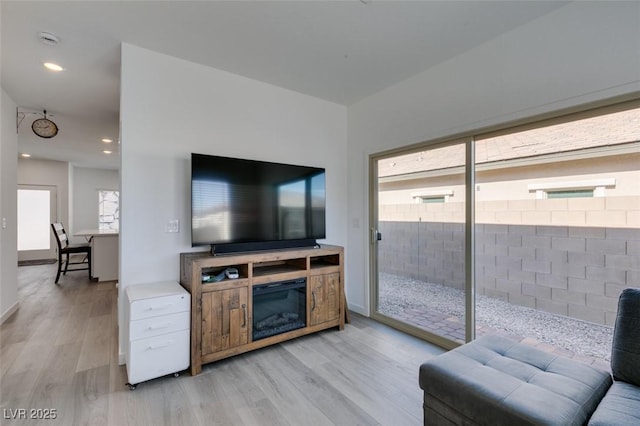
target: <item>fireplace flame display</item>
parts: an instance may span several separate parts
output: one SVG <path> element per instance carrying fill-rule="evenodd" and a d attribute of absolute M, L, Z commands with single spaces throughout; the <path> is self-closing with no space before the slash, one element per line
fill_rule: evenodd
<path fill-rule="evenodd" d="M 301 328 L 306 327 L 306 279 L 300 279 L 256 286 L 253 287 L 253 341 Z"/>

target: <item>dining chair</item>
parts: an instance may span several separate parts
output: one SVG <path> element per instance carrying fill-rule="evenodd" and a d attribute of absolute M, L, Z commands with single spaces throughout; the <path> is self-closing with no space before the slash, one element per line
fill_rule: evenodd
<path fill-rule="evenodd" d="M 69 244 L 67 234 L 62 223 L 57 222 L 51 224 L 52 229 L 55 236 L 58 248 L 58 267 L 55 282 L 57 284 L 59 280 L 61 271 L 65 276 L 67 272 L 75 271 L 88 270 L 90 279 L 92 278 L 91 261 L 91 246 L 89 243 L 77 244 Z M 81 262 L 70 262 L 70 255 L 74 254 L 84 254 L 85 256 Z M 84 268 L 78 268 L 68 269 L 70 265 L 80 265 L 85 264 L 88 266 Z M 65 258 L 63 261 L 63 254 Z"/>

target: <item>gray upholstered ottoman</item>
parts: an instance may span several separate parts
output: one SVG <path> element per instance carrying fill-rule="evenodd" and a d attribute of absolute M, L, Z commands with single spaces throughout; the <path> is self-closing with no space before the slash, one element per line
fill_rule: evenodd
<path fill-rule="evenodd" d="M 497 335 L 490 335 L 478 339 L 432 359 L 421 365 L 419 377 L 420 386 L 424 391 L 424 425 L 450 425 L 582 425 L 586 423 L 613 382 L 610 374 L 574 360 L 551 354 Z"/>

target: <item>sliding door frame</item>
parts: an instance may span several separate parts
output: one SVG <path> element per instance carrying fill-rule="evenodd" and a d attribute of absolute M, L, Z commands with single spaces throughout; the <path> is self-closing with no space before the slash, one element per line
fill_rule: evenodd
<path fill-rule="evenodd" d="M 461 345 L 459 343 L 382 314 L 378 312 L 378 252 L 377 247 L 378 233 L 378 161 L 387 158 L 457 144 L 464 142 L 466 146 L 465 179 L 465 342 L 475 340 L 475 199 L 475 140 L 576 120 L 640 107 L 640 91 L 624 95 L 538 115 L 471 130 L 421 143 L 398 148 L 370 155 L 369 162 L 369 287 L 370 318 L 404 332 L 435 344 L 446 349 L 451 349 Z"/>
<path fill-rule="evenodd" d="M 456 138 L 447 137 L 408 148 L 401 148 L 370 156 L 369 167 L 370 172 L 369 191 L 370 206 L 369 211 L 370 287 L 370 315 L 373 319 L 409 334 L 443 347 L 449 349 L 459 346 L 459 343 L 436 334 L 385 315 L 378 312 L 378 295 L 379 291 L 378 274 L 378 220 L 378 161 L 387 158 L 419 151 L 431 150 L 461 144 L 465 144 L 465 187 L 473 180 L 473 164 L 469 164 L 469 154 L 473 159 L 472 137 Z M 469 341 L 476 337 L 467 335 L 469 329 L 475 331 L 475 320 L 473 314 L 469 316 L 469 303 L 475 303 L 475 293 L 471 298 L 466 295 L 474 289 L 474 271 L 469 269 L 469 259 L 473 257 L 470 249 L 473 245 L 473 226 L 469 224 L 469 214 L 474 215 L 473 208 L 470 212 L 468 206 L 472 204 L 475 194 L 465 188 L 465 340 Z"/>

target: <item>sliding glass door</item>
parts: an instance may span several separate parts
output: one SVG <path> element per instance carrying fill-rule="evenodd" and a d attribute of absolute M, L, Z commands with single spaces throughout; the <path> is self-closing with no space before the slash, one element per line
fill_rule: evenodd
<path fill-rule="evenodd" d="M 540 123 L 534 126 L 507 130 L 477 136 L 475 162 L 476 278 L 478 334 L 500 332 L 559 353 L 608 361 L 619 294 L 624 287 L 638 287 L 639 256 L 640 230 L 638 215 L 640 208 L 640 109 L 617 106 Z"/>
<path fill-rule="evenodd" d="M 421 331 L 443 344 L 452 341 L 460 343 L 465 342 L 465 273 L 466 161 L 467 141 L 457 141 L 411 152 L 374 159 L 372 165 L 376 175 L 373 195 L 375 199 L 372 236 L 376 286 L 373 293 L 374 316 L 386 319 L 400 326 L 406 325 Z"/>
<path fill-rule="evenodd" d="M 608 361 L 618 296 L 624 287 L 637 287 L 640 268 L 640 101 L 634 101 L 566 115 L 488 133 L 480 133 L 458 140 L 373 156 L 371 160 L 371 305 L 374 318 L 449 348 L 487 333 L 498 333 L 563 354 Z"/>

